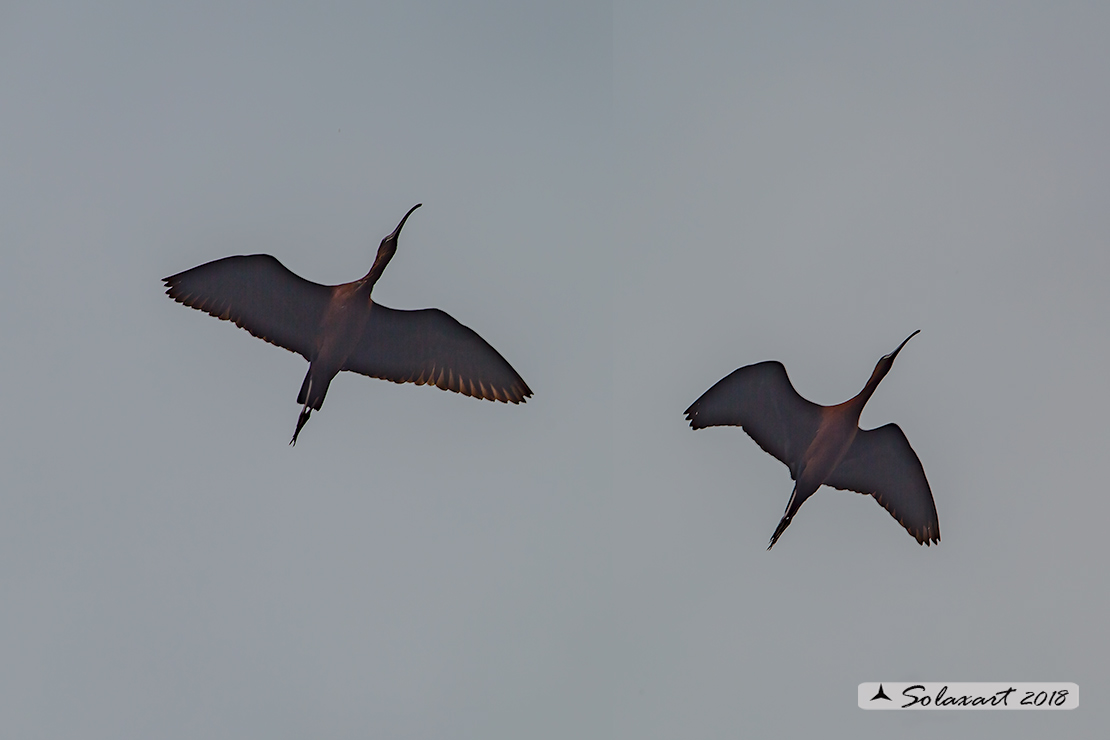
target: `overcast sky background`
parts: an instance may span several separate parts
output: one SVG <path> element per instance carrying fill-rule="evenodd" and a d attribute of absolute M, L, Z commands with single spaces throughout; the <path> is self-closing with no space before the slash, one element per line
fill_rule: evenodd
<path fill-rule="evenodd" d="M 1108 498 L 1101 472 L 1110 448 L 1106 279 L 1110 272 L 1110 13 L 1100 3 L 913 7 L 703 3 L 428 3 L 304 5 L 195 3 L 187 7 L 36 2 L 0 7 L 0 383 L 7 389 L 0 464 L 0 736 L 49 738 L 252 737 L 537 738 L 1094 736 L 1107 726 Z M 332 284 L 363 276 L 380 239 L 419 201 L 374 298 L 394 308 L 440 307 L 480 333 L 512 363 L 537 394 L 521 408 L 342 373 L 292 449 L 304 360 L 164 297 L 159 278 L 229 254 L 271 253 L 304 278 Z M 858 393 L 878 358 L 920 328 L 864 412 L 863 428 L 898 422 L 923 461 L 939 510 L 943 542 L 920 548 L 873 499 L 824 488 L 808 501 L 772 553 L 763 551 L 791 492 L 789 473 L 738 429 L 689 430 L 681 411 L 737 366 L 778 358 L 807 399 L 831 405 Z M 854 706 L 860 681 L 1076 681 L 1081 708 L 1067 713 L 865 713 Z"/>

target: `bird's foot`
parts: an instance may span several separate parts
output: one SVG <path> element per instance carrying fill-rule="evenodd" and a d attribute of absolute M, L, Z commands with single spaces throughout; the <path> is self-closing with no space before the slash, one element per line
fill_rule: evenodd
<path fill-rule="evenodd" d="M 777 542 L 780 537 L 792 521 L 792 516 L 785 515 L 780 521 L 769 543 L 767 550 L 770 551 Z"/>
<path fill-rule="evenodd" d="M 306 404 L 301 413 L 298 419 L 297 425 L 294 434 L 290 443 L 291 446 L 295 446 L 299 433 L 309 418 L 312 410 Z"/>

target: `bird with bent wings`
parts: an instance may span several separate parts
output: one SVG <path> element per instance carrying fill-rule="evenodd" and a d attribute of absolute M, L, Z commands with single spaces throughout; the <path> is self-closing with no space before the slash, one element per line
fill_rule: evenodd
<path fill-rule="evenodd" d="M 478 334 L 439 309 L 397 310 L 375 303 L 371 298 L 372 289 L 396 251 L 399 232 L 418 204 L 403 217 L 396 229 L 382 240 L 370 271 L 359 281 L 328 287 L 298 277 L 271 255 L 231 256 L 164 278 L 167 295 L 178 302 L 232 322 L 261 339 L 302 355 L 310 364 L 297 400 L 303 406 L 291 441 L 293 445 L 312 412 L 321 408 L 331 380 L 343 370 L 400 383 L 427 384 L 473 397 L 516 404 L 525 402 L 533 392 L 507 361 Z"/>
<path fill-rule="evenodd" d="M 795 484 L 788 506 L 769 543 L 768 550 L 774 546 L 806 499 L 822 485 L 871 495 L 922 545 L 940 542 L 939 523 L 933 497 L 920 461 L 899 426 L 891 423 L 873 430 L 859 430 L 858 422 L 863 408 L 914 332 L 896 350 L 880 359 L 864 389 L 856 397 L 835 406 L 822 406 L 806 400 L 794 389 L 781 362 L 768 361 L 742 367 L 715 384 L 686 410 L 686 417 L 693 429 L 725 425 L 740 426 L 764 450 L 788 466 Z"/>

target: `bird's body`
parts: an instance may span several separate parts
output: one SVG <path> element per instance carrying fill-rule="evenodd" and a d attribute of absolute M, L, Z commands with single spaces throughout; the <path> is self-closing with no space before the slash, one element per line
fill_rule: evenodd
<path fill-rule="evenodd" d="M 863 408 L 914 331 L 894 352 L 880 359 L 864 389 L 856 397 L 835 406 L 821 406 L 804 399 L 795 391 L 781 363 L 770 361 L 742 367 L 713 386 L 684 412 L 694 429 L 722 425 L 741 426 L 765 450 L 788 466 L 795 485 L 785 512 L 767 548 L 773 547 L 805 500 L 822 485 L 873 495 L 922 545 L 940 541 L 939 524 L 932 495 L 920 462 L 898 425 L 891 424 L 872 430 L 859 430 L 858 423 Z"/>
<path fill-rule="evenodd" d="M 364 281 L 336 286 L 321 321 L 315 356 L 312 360 L 298 396 L 298 402 L 304 406 L 291 444 L 295 444 L 296 438 L 312 411 L 321 407 L 331 381 L 343 368 L 346 361 L 362 337 L 374 305 L 370 298 L 371 284 Z"/>
<path fill-rule="evenodd" d="M 860 403 L 856 409 L 848 407 L 851 402 L 835 406 L 822 408 L 821 419 L 818 430 L 804 456 L 806 462 L 798 479 L 800 488 L 807 490 L 811 488 L 815 491 L 836 467 L 850 448 L 858 431 L 858 420 L 862 407 Z"/>
<path fill-rule="evenodd" d="M 233 322 L 258 337 L 304 356 L 311 363 L 297 399 L 302 408 L 291 445 L 313 411 L 320 409 L 331 381 L 343 369 L 400 383 L 433 384 L 440 388 L 490 400 L 521 404 L 532 392 L 510 364 L 477 334 L 437 308 L 401 312 L 373 302 L 371 292 L 395 252 L 400 229 L 419 204 L 410 209 L 392 234 L 383 239 L 370 271 L 359 281 L 328 287 L 301 279 L 270 255 L 235 256 L 217 260 L 164 279 L 168 295 L 176 301 Z"/>

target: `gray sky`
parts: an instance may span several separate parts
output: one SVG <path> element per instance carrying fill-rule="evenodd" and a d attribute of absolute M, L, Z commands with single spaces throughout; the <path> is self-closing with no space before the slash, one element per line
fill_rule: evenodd
<path fill-rule="evenodd" d="M 400 3 L 391 7 L 198 3 L 186 7 L 38 2 L 0 8 L 0 330 L 8 422 L 0 433 L 0 736 L 58 738 L 332 737 L 457 738 L 891 737 L 1092 736 L 1106 726 L 1107 498 L 1099 473 L 1106 457 L 1110 195 L 1110 13 L 1097 4 L 929 7 L 616 3 Z M 292 449 L 304 360 L 164 298 L 159 278 L 229 254 L 268 252 L 307 279 L 333 284 L 362 276 L 380 239 L 419 201 L 374 297 L 392 308 L 440 307 L 480 333 L 512 363 L 537 394 L 520 408 L 342 373 Z M 824 489 L 808 501 L 772 553 L 763 551 L 790 494 L 789 472 L 737 429 L 688 430 L 681 411 L 737 366 L 778 358 L 803 396 L 830 405 L 857 393 L 878 358 L 920 327 L 862 416 L 865 429 L 897 421 L 924 462 L 939 510 L 943 543 L 922 549 L 870 498 Z M 870 680 L 1077 681 L 1082 705 L 1069 713 L 865 713 L 855 707 L 856 684 Z"/>

